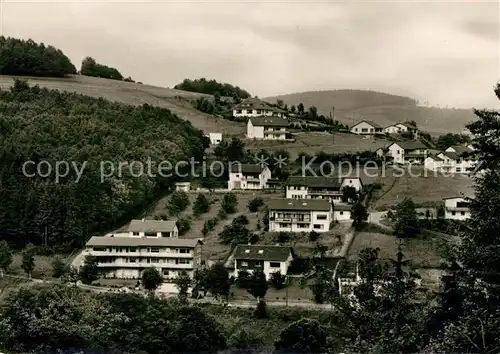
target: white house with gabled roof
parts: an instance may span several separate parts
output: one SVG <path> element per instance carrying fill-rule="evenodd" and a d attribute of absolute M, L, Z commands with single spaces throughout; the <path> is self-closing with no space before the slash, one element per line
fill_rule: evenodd
<path fill-rule="evenodd" d="M 240 103 L 236 105 L 232 108 L 232 115 L 237 118 L 244 117 L 264 117 L 262 116 L 271 117 L 271 116 L 278 117 L 285 117 L 286 111 L 277 107 L 272 106 L 265 102 L 256 98 L 249 98 L 244 100 Z"/>
<path fill-rule="evenodd" d="M 229 163 L 229 174 L 228 189 L 231 190 L 235 189 L 248 190 L 259 190 L 267 188 L 267 183 L 271 178 L 271 172 L 268 167 L 257 164 L 251 164 Z"/>
<path fill-rule="evenodd" d="M 286 140 L 287 127 L 289 126 L 289 122 L 287 119 L 276 117 L 253 117 L 248 120 L 247 125 L 247 138 L 250 139 L 278 140 Z"/>
<path fill-rule="evenodd" d="M 445 206 L 445 219 L 462 220 L 469 219 L 471 215 L 469 206 L 470 202 L 466 198 L 462 197 L 452 197 L 450 198 L 444 198 Z"/>
<path fill-rule="evenodd" d="M 270 199 L 267 204 L 269 213 L 269 232 L 309 232 L 314 230 L 319 233 L 330 231 L 330 226 L 333 220 L 333 214 L 332 203 L 326 199 Z"/>
<path fill-rule="evenodd" d="M 362 135 L 366 135 L 383 134 L 383 128 L 378 124 L 372 121 L 364 120 L 360 122 L 351 127 L 350 131 L 355 134 Z"/>

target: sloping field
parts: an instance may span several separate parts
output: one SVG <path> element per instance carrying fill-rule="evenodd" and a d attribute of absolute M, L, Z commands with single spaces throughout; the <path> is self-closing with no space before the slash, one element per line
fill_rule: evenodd
<path fill-rule="evenodd" d="M 222 132 L 225 136 L 239 135 L 243 134 L 246 128 L 243 123 L 238 123 L 216 118 L 211 115 L 205 114 L 196 110 L 190 106 L 189 101 L 201 97 L 212 97 L 207 95 L 179 90 L 165 88 L 122 81 L 112 80 L 77 75 L 73 75 L 67 78 L 47 78 L 23 77 L 28 80 L 30 85 L 36 85 L 50 89 L 72 92 L 99 98 L 100 97 L 113 101 L 134 105 L 148 104 L 168 109 L 182 118 L 190 122 L 197 128 L 205 132 Z M 0 76 L 0 89 L 6 89 L 13 85 L 13 77 L 7 76 Z"/>
<path fill-rule="evenodd" d="M 389 168 L 384 175 L 380 177 L 380 181 L 383 185 L 382 190 L 379 195 L 382 197 L 378 198 L 373 206 L 377 209 L 384 209 L 384 207 L 396 205 L 406 197 L 412 198 L 414 202 L 418 203 L 436 201 L 440 201 L 444 198 L 455 197 L 463 195 L 468 196 L 473 195 L 474 189 L 474 182 L 472 178 L 458 174 L 452 176 L 448 176 L 441 174 L 434 174 L 434 172 L 426 171 L 421 168 L 413 167 L 411 172 L 416 176 L 412 177 L 406 172 L 400 177 L 393 176 L 400 176 L 402 172 L 395 172 Z"/>
<path fill-rule="evenodd" d="M 381 147 L 388 145 L 390 141 L 383 139 L 371 137 L 364 137 L 353 134 L 343 133 L 335 133 L 334 135 L 324 132 L 300 132 L 294 134 L 295 142 L 283 141 L 255 141 L 249 140 L 246 142 L 247 148 L 253 151 L 264 149 L 272 151 L 279 150 L 285 150 L 290 153 L 291 159 L 295 159 L 299 153 L 303 152 L 312 155 L 319 152 L 332 153 L 362 152 L 367 150 L 374 151 Z"/>

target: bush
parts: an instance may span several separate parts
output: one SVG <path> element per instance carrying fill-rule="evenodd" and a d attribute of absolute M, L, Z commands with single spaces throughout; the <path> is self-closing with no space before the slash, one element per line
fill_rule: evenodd
<path fill-rule="evenodd" d="M 264 339 L 260 333 L 254 330 L 249 330 L 245 328 L 241 328 L 231 335 L 228 341 L 228 347 L 236 349 L 252 349 L 262 347 L 265 343 Z"/>
<path fill-rule="evenodd" d="M 286 276 L 281 274 L 280 270 L 279 272 L 275 272 L 271 273 L 270 280 L 271 283 L 275 289 L 280 290 L 284 288 L 285 286 L 286 280 Z"/>
<path fill-rule="evenodd" d="M 313 230 L 309 233 L 309 239 L 311 242 L 315 242 L 319 239 L 320 235 L 319 233 Z"/>
<path fill-rule="evenodd" d="M 255 198 L 251 200 L 250 200 L 247 206 L 250 212 L 258 212 L 261 206 L 262 207 L 264 204 L 264 202 L 262 198 Z"/>
<path fill-rule="evenodd" d="M 176 223 L 178 230 L 179 235 L 181 236 L 186 234 L 191 228 L 191 219 L 189 218 L 179 218 Z"/>
<path fill-rule="evenodd" d="M 225 220 L 227 217 L 227 212 L 223 209 L 222 208 L 220 209 L 219 210 L 217 215 L 220 220 Z"/>
<path fill-rule="evenodd" d="M 280 232 L 276 235 L 275 240 L 278 243 L 286 243 L 291 241 L 292 239 L 292 235 L 291 233 L 282 231 L 283 232 Z"/>
<path fill-rule="evenodd" d="M 185 211 L 189 204 L 189 197 L 186 192 L 182 191 L 175 191 L 172 195 L 167 207 L 171 215 L 178 215 L 180 212 Z"/>
<path fill-rule="evenodd" d="M 193 211 L 196 216 L 206 213 L 210 210 L 210 204 L 208 200 L 204 194 L 198 194 L 198 195 L 195 202 L 193 206 Z"/>
<path fill-rule="evenodd" d="M 236 285 L 240 288 L 244 289 L 248 286 L 248 282 L 250 277 L 250 273 L 249 272 L 245 270 L 242 270 L 238 272 L 238 276 L 236 279 Z"/>
<path fill-rule="evenodd" d="M 249 224 L 249 220 L 248 220 L 247 216 L 243 215 L 241 215 L 237 217 L 233 220 L 234 225 L 235 224 L 247 225 Z"/>
<path fill-rule="evenodd" d="M 267 307 L 266 302 L 262 300 L 258 302 L 256 308 L 254 312 L 254 316 L 259 319 L 263 319 L 268 318 Z"/>
<path fill-rule="evenodd" d="M 30 39 L 26 41 L 24 40 L 0 36 L 0 75 L 16 75 L 31 76 L 54 77 L 63 77 L 72 74 L 76 74 L 76 69 L 67 56 L 60 50 L 50 45 L 46 47 L 44 44 L 38 44 Z"/>
<path fill-rule="evenodd" d="M 82 62 L 80 73 L 85 76 L 97 77 L 116 80 L 123 80 L 122 74 L 115 68 L 110 67 L 97 63 L 94 59 L 90 57 L 86 57 Z"/>
<path fill-rule="evenodd" d="M 237 211 L 238 201 L 237 196 L 233 193 L 229 193 L 225 195 L 221 204 L 221 208 L 228 214 L 232 214 L 236 212 Z"/>

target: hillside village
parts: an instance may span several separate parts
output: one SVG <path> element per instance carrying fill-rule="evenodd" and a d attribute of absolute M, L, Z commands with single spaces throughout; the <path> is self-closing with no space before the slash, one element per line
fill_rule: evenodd
<path fill-rule="evenodd" d="M 485 144 L 477 139 L 493 129 L 474 123 L 444 134 L 431 133 L 405 116 L 388 124 L 359 116 L 355 122 L 335 113 L 321 114 L 316 107 L 254 97 L 239 87 L 204 79 L 186 80 L 171 90 L 137 83 L 113 69 L 86 57 L 79 72 L 68 60 L 50 80 L 34 71 L 33 77 L 21 77 L 7 65 L 0 68 L 0 127 L 5 133 L 2 150 L 0 225 L 0 298 L 10 302 L 16 311 L 38 301 L 32 292 L 39 288 L 42 299 L 58 299 L 86 322 L 85 316 L 121 331 L 118 335 L 106 332 L 105 339 L 119 346 L 127 346 L 126 330 L 134 331 L 130 346 L 159 354 L 165 343 L 182 352 L 273 346 L 289 351 L 301 344 L 301 352 L 333 352 L 333 347 L 358 351 L 364 344 L 352 344 L 364 334 L 351 334 L 349 318 L 333 316 L 354 316 L 358 327 L 376 319 L 385 306 L 397 308 L 397 316 L 423 317 L 420 307 L 449 295 L 449 280 L 475 262 L 451 257 L 451 249 L 462 246 L 462 236 L 478 225 L 478 198 L 496 198 L 490 190 L 474 189 L 481 177 L 495 170 L 495 157 L 484 170 Z M 33 343 L 18 333 L 30 333 L 15 312 L 2 312 L 4 328 L 15 328 L 5 347 L 20 345 L 38 349 L 36 341 L 53 334 L 49 330 L 37 332 Z M 147 160 L 166 161 L 176 166 L 174 176 L 135 174 L 130 161 L 142 164 Z M 89 168 L 79 175 L 77 169 L 53 179 L 50 169 L 62 161 L 89 161 Z M 146 321 L 164 319 L 168 339 L 141 339 L 141 330 L 149 331 Z M 343 328 L 342 341 L 321 334 L 323 344 L 313 348 L 305 344 L 328 329 Z M 124 164 L 125 172 L 113 170 L 103 177 L 103 161 Z M 256 325 L 265 328 L 263 336 L 234 329 L 242 325 L 248 331 Z M 418 345 L 398 344 L 396 352 L 415 352 Z M 44 160 L 50 170 L 44 175 L 37 169 Z M 126 320 L 110 316 L 118 310 L 126 312 Z M 223 323 L 223 330 L 214 325 L 212 317 Z M 311 334 L 295 335 L 311 326 Z M 490 282 L 483 274 L 474 281 Z M 376 304 L 372 310 L 363 295 Z M 86 336 L 97 338 L 90 328 Z M 384 318 L 378 327 L 394 318 Z M 35 168 L 25 168 L 28 160 Z"/>

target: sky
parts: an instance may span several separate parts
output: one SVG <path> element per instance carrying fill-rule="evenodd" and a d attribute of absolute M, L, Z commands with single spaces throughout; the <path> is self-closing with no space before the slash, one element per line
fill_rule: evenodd
<path fill-rule="evenodd" d="M 187 78 L 206 78 L 237 85 L 260 97 L 307 91 L 339 89 L 367 89 L 409 96 L 434 105 L 454 107 L 498 108 L 499 102 L 494 95 L 493 86 L 500 80 L 500 6 L 498 1 L 383 1 L 318 2 L 310 1 L 134 1 L 29 1 L 1 0 L 0 31 L 3 35 L 52 44 L 67 54 L 78 69 L 84 57 L 91 56 L 100 63 L 118 68 L 123 75 L 148 84 L 171 87 Z"/>

